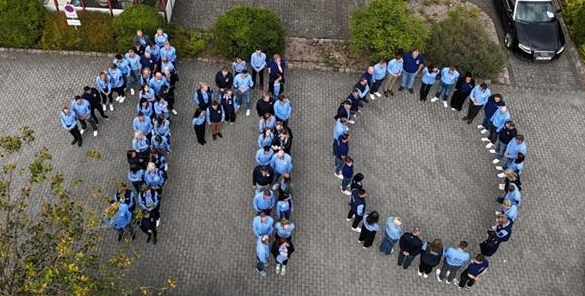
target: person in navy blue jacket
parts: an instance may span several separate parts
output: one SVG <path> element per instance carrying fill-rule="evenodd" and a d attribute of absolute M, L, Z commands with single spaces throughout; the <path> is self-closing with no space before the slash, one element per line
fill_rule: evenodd
<path fill-rule="evenodd" d="M 405 270 L 408 268 L 416 256 L 421 253 L 422 241 L 420 238 L 421 234 L 421 230 L 416 226 L 411 232 L 405 233 L 400 237 L 399 243 L 400 251 L 398 255 L 398 266 L 402 266 Z"/>
<path fill-rule="evenodd" d="M 70 111 L 69 107 L 64 107 L 60 115 L 60 120 L 63 127 L 66 130 L 75 138 L 71 144 L 71 145 L 78 144 L 78 146 L 82 146 L 82 139 L 81 134 L 77 126 L 77 118 L 75 114 Z"/>
<path fill-rule="evenodd" d="M 485 103 L 484 112 L 484 118 L 482 123 L 482 125 L 477 127 L 483 130 L 488 128 L 489 126 L 489 122 L 492 117 L 499 107 L 505 105 L 505 103 L 502 98 L 501 94 L 494 94 L 489 97 L 486 104 Z"/>
<path fill-rule="evenodd" d="M 350 187 L 349 188 L 353 175 L 354 171 L 353 166 L 353 160 L 350 156 L 346 156 L 344 159 L 344 164 L 341 170 L 341 173 L 343 177 L 341 184 L 341 191 L 342 193 L 347 195 L 351 195 L 351 192 L 349 191 Z"/>
<path fill-rule="evenodd" d="M 334 163 L 335 169 L 334 173 L 336 177 L 342 179 L 344 178 L 341 172 L 342 169 L 344 165 L 344 159 L 349 153 L 349 142 L 350 138 L 349 134 L 345 134 L 341 136 L 340 136 L 336 144 L 336 153 Z"/>
<path fill-rule="evenodd" d="M 211 103 L 210 107 L 207 108 L 206 116 L 210 131 L 212 135 L 212 139 L 214 140 L 218 137 L 222 138 L 223 136 L 221 132 L 222 125 L 225 120 L 225 113 L 222 106 L 218 104 L 218 102 L 214 100 Z"/>
<path fill-rule="evenodd" d="M 364 215 L 364 217 L 358 241 L 362 243 L 364 249 L 371 247 L 375 238 L 376 234 L 379 230 L 378 219 L 379 221 L 379 214 L 376 210 L 372 212 Z"/>
<path fill-rule="evenodd" d="M 197 140 L 200 145 L 202 145 L 206 144 L 205 137 L 205 132 L 206 114 L 205 110 L 200 110 L 202 109 L 197 108 L 193 116 L 192 120 L 192 124 L 194 128 L 196 134 Z"/>
<path fill-rule="evenodd" d="M 334 119 L 338 119 L 345 116 L 348 120 L 348 123 L 353 124 L 356 122 L 352 120 L 353 115 L 354 115 L 351 109 L 352 105 L 352 101 L 350 100 L 344 100 L 339 106 L 337 112 L 337 113 L 334 118 Z"/>
<path fill-rule="evenodd" d="M 353 231 L 357 232 L 361 232 L 361 228 L 358 228 L 359 224 L 362 220 L 366 212 L 366 200 L 367 194 L 364 189 L 355 189 L 351 194 L 350 205 L 350 209 L 347 216 L 347 221 L 351 221 L 353 219 L 352 225 L 351 226 Z"/>
<path fill-rule="evenodd" d="M 85 86 L 84 88 L 84 92 L 82 95 L 82 99 L 86 100 L 90 103 L 91 109 L 91 115 L 97 125 L 99 123 L 98 119 L 95 114 L 95 110 L 96 110 L 100 113 L 101 117 L 107 120 L 110 118 L 106 115 L 101 107 L 101 96 L 99 92 L 96 88 Z"/>
<path fill-rule="evenodd" d="M 220 103 L 222 106 L 225 112 L 225 119 L 231 126 L 236 120 L 236 110 L 240 108 L 237 104 L 237 103 L 232 94 L 232 90 L 231 89 L 227 89 L 222 93 L 220 93 Z"/>
<path fill-rule="evenodd" d="M 285 73 L 286 67 L 286 63 L 279 54 L 274 54 L 272 59 L 268 62 L 267 66 L 269 77 L 269 92 L 274 94 L 274 82 L 280 75 L 281 79 L 281 86 L 280 93 L 284 92 Z"/>

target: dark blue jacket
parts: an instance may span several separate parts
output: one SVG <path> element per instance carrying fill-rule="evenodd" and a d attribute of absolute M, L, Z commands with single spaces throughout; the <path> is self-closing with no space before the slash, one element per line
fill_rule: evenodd
<path fill-rule="evenodd" d="M 342 135 L 337 141 L 336 156 L 338 159 L 342 159 L 342 156 L 344 156 L 348 155 L 349 151 L 349 142 L 345 142 L 345 144 L 341 139 Z"/>
<path fill-rule="evenodd" d="M 497 111 L 498 107 L 505 105 L 503 99 L 498 102 L 497 103 L 494 99 L 494 95 L 493 95 L 489 97 L 487 103 L 486 103 L 484 108 L 485 114 L 488 119 L 492 117 L 495 112 Z"/>

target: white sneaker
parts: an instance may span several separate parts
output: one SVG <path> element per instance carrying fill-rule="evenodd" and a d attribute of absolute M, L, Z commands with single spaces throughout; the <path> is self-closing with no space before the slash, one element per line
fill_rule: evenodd
<path fill-rule="evenodd" d="M 495 215 L 497 216 L 501 214 L 503 214 L 499 211 L 495 211 Z"/>
<path fill-rule="evenodd" d="M 447 101 L 442 101 L 444 108 L 448 108 L 448 105 Z"/>
<path fill-rule="evenodd" d="M 494 144 L 490 142 L 491 143 L 488 143 L 485 147 L 485 148 L 489 149 L 493 147 L 494 145 Z M 495 150 L 494 151 L 495 153 Z"/>
<path fill-rule="evenodd" d="M 439 268 L 437 268 L 436 272 L 435 272 L 437 280 L 440 282 L 442 282 L 442 281 L 439 276 L 441 271 L 441 269 Z"/>
<path fill-rule="evenodd" d="M 489 131 L 487 129 L 483 129 L 479 132 L 482 134 L 485 134 Z"/>
<path fill-rule="evenodd" d="M 496 152 L 496 150 L 494 149 L 490 149 L 489 152 L 493 154 L 497 153 Z"/>
<path fill-rule="evenodd" d="M 275 271 L 276 274 L 280 274 L 281 268 L 280 269 L 280 264 L 276 264 Z"/>
<path fill-rule="evenodd" d="M 115 99 L 115 101 L 119 102 L 121 97 L 119 96 L 118 95 Z"/>
<path fill-rule="evenodd" d="M 246 116 L 249 116 L 250 114 L 250 109 L 247 109 L 246 112 Z"/>
<path fill-rule="evenodd" d="M 334 173 L 335 176 L 340 179 L 343 179 L 343 175 L 342 174 L 338 174 Z"/>
<path fill-rule="evenodd" d="M 456 109 L 455 108 L 451 108 L 452 111 L 456 111 Z M 426 275 L 426 274 L 425 273 L 425 275 Z"/>
<path fill-rule="evenodd" d="M 503 167 L 501 166 L 496 166 L 496 168 L 495 166 L 496 170 L 501 171 L 503 171 Z"/>
<path fill-rule="evenodd" d="M 93 135 L 95 138 L 98 134 L 98 132 L 96 129 L 93 133 Z"/>
<path fill-rule="evenodd" d="M 176 116 L 177 114 L 178 116 L 178 112 L 174 109 L 170 111 L 172 112 L 172 114 Z"/>
<path fill-rule="evenodd" d="M 355 121 L 353 120 L 348 120 L 347 122 L 350 124 L 355 124 Z"/>
<path fill-rule="evenodd" d="M 83 135 L 85 131 L 84 129 L 80 129 L 80 134 Z"/>
<path fill-rule="evenodd" d="M 505 184 L 499 184 L 499 190 L 504 190 L 505 188 Z"/>
<path fill-rule="evenodd" d="M 164 171 L 167 171 L 168 170 L 168 166 L 167 162 L 164 166 Z"/>
<path fill-rule="evenodd" d="M 125 99 L 125 96 L 121 96 L 119 100 L 119 103 L 123 103 Z"/>
<path fill-rule="evenodd" d="M 375 92 L 374 95 L 377 97 L 381 97 L 381 94 L 379 92 Z"/>
<path fill-rule="evenodd" d="M 417 271 L 418 276 L 422 276 L 424 274 L 419 271 Z"/>
<path fill-rule="evenodd" d="M 477 128 L 480 129 L 484 129 L 486 128 L 482 125 L 478 125 Z"/>
<path fill-rule="evenodd" d="M 459 284 L 459 280 L 455 279 L 453 280 L 453 284 L 457 286 Z"/>
<path fill-rule="evenodd" d="M 156 227 L 159 227 L 160 223 L 160 217 L 157 221 L 156 219 Z"/>
<path fill-rule="evenodd" d="M 340 191 L 344 194 L 349 196 L 350 194 L 351 196 L 351 192 L 347 190 L 343 191 L 344 190 Z"/>
<path fill-rule="evenodd" d="M 451 282 L 447 280 L 445 283 L 447 284 L 451 284 Z"/>
<path fill-rule="evenodd" d="M 369 94 L 369 96 L 371 100 L 375 100 L 376 98 L 373 94 Z"/>
<path fill-rule="evenodd" d="M 480 139 L 484 142 L 489 142 L 490 141 L 489 138 L 485 137 L 484 137 Z"/>
<path fill-rule="evenodd" d="M 283 276 L 286 274 L 286 265 L 283 265 L 281 268 L 280 275 Z"/>
<path fill-rule="evenodd" d="M 425 274 L 423 274 L 423 278 L 426 278 L 424 279 L 428 278 L 428 276 L 425 272 Z"/>
<path fill-rule="evenodd" d="M 351 218 L 346 218 L 347 221 L 350 221 L 355 218 L 355 214 L 354 216 L 353 214 Z"/>
<path fill-rule="evenodd" d="M 496 164 L 500 162 L 500 160 L 499 159 L 495 159 L 491 162 L 494 164 Z"/>
<path fill-rule="evenodd" d="M 493 225 L 492 227 L 491 225 L 492 230 L 496 230 L 497 229 L 497 225 Z"/>
<path fill-rule="evenodd" d="M 361 233 L 361 228 L 357 227 L 359 228 L 352 228 L 353 231 L 359 233 Z"/>
<path fill-rule="evenodd" d="M 503 173 L 501 173 L 497 175 L 499 178 L 505 178 L 505 174 Z"/>
<path fill-rule="evenodd" d="M 131 95 L 135 95 L 135 90 L 132 88 L 130 88 L 130 91 Z"/>
<path fill-rule="evenodd" d="M 110 111 L 114 111 L 114 108 L 112 104 L 109 104 Z"/>
<path fill-rule="evenodd" d="M 440 99 L 436 97 L 432 97 L 434 98 L 431 98 L 430 102 L 435 102 L 439 100 Z"/>
<path fill-rule="evenodd" d="M 106 105 L 104 104 L 102 104 L 102 107 L 103 111 L 106 111 L 107 109 Z"/>

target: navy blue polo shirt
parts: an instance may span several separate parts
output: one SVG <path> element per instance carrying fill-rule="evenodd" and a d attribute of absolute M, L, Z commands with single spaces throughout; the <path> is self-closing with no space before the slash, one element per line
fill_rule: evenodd
<path fill-rule="evenodd" d="M 424 64 L 424 57 L 423 55 L 419 53 L 419 54 L 415 59 L 412 55 L 412 52 L 408 52 L 403 55 L 403 71 L 406 72 L 410 73 L 414 73 L 418 70 L 419 66 L 420 65 Z"/>
<path fill-rule="evenodd" d="M 480 274 L 487 268 L 488 268 L 489 264 L 488 260 L 484 259 L 482 263 L 475 263 L 475 262 L 471 264 L 467 267 L 467 273 L 472 275 L 475 276 L 479 275 Z"/>

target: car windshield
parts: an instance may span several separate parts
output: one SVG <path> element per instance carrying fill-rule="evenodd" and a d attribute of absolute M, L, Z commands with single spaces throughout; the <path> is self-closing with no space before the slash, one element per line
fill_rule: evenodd
<path fill-rule="evenodd" d="M 515 20 L 520 21 L 534 23 L 546 22 L 550 22 L 555 20 L 555 10 L 551 1 L 517 1 L 516 5 Z"/>

